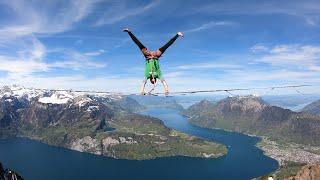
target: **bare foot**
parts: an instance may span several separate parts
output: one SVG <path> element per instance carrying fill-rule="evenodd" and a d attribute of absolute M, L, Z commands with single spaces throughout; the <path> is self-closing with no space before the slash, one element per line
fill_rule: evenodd
<path fill-rule="evenodd" d="M 139 93 L 141 94 L 139 95 L 145 95 L 147 94 L 143 91 Z"/>
<path fill-rule="evenodd" d="M 129 32 L 131 31 L 127 28 L 123 29 L 123 32 Z"/>
<path fill-rule="evenodd" d="M 181 38 L 182 37 L 185 35 L 181 32 L 177 32 L 177 36 L 178 34 Z"/>

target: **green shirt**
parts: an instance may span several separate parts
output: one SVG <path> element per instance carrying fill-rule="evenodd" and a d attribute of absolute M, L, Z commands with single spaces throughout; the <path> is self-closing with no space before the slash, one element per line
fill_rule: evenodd
<path fill-rule="evenodd" d="M 153 75 L 155 78 L 161 79 L 161 74 L 160 65 L 158 61 L 159 61 L 158 59 L 154 58 L 152 59 L 146 60 L 145 69 L 145 78 L 148 79 Z"/>

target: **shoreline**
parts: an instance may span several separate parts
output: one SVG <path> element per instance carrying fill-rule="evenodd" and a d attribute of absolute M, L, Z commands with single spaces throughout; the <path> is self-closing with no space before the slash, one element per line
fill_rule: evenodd
<path fill-rule="evenodd" d="M 251 137 L 255 137 L 259 139 L 255 145 L 256 147 L 263 151 L 263 154 L 277 161 L 279 166 L 278 168 L 279 168 L 287 163 L 286 162 L 304 163 L 309 164 L 313 164 L 320 163 L 320 146 L 309 146 L 301 144 L 291 143 L 281 144 L 281 145 L 275 141 L 270 140 L 268 137 L 264 136 L 260 136 L 253 134 L 242 132 L 235 131 L 226 129 L 213 127 L 214 128 L 203 127 L 189 122 L 190 124 L 198 127 L 210 129 L 221 130 L 226 132 L 230 132 L 242 134 Z"/>
<path fill-rule="evenodd" d="M 320 152 L 320 147 L 314 146 L 307 146 L 300 144 L 291 143 L 283 144 L 279 144 L 275 141 L 270 140 L 266 137 L 261 137 L 261 141 L 256 144 L 256 145 L 259 149 L 263 150 L 264 154 L 278 161 L 279 165 L 280 166 L 284 166 L 288 162 L 302 163 L 309 164 L 313 164 L 320 163 L 320 154 L 314 152 Z"/>

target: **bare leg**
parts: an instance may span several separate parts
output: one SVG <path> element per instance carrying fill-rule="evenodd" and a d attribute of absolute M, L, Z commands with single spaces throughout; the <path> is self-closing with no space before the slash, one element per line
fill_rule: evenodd
<path fill-rule="evenodd" d="M 178 32 L 173 38 L 168 41 L 165 45 L 158 49 L 162 54 L 165 52 L 168 47 L 172 45 L 179 36 L 183 37 L 183 34 L 180 32 Z"/>
<path fill-rule="evenodd" d="M 127 32 L 136 45 L 138 46 L 140 50 L 146 49 L 146 48 L 136 37 L 136 36 L 127 28 L 123 30 L 123 32 Z"/>
<path fill-rule="evenodd" d="M 167 96 L 169 93 L 169 89 L 167 84 L 165 80 L 163 78 L 161 81 L 164 87 L 164 94 Z"/>

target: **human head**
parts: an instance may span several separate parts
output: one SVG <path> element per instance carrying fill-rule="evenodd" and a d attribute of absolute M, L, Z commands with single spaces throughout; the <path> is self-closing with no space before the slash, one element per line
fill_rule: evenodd
<path fill-rule="evenodd" d="M 156 78 L 152 77 L 150 77 L 150 80 L 151 84 L 155 84 L 156 82 Z"/>

